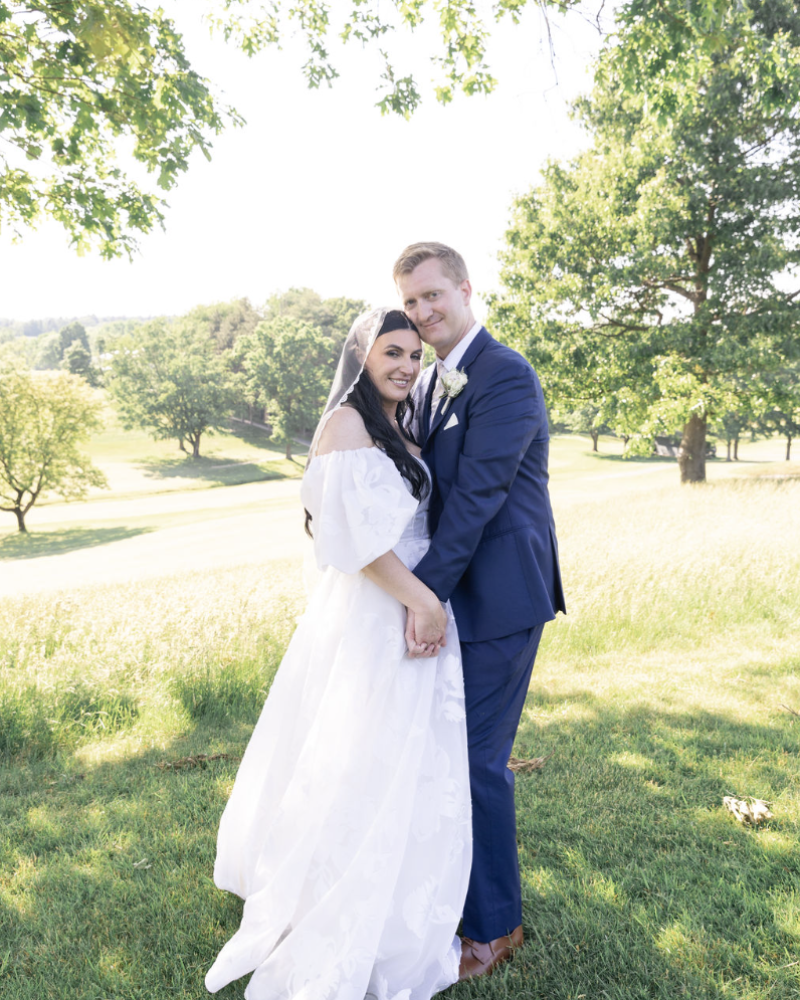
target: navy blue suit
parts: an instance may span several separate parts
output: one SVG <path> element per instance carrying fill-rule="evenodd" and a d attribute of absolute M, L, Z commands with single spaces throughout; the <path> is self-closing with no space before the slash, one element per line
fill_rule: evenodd
<path fill-rule="evenodd" d="M 565 609 L 559 570 L 555 529 L 547 488 L 548 426 L 542 391 L 536 374 L 523 356 L 494 340 L 483 327 L 469 346 L 458 368 L 467 372 L 468 384 L 431 418 L 431 398 L 436 380 L 435 365 L 424 371 L 414 395 L 417 408 L 415 427 L 435 485 L 430 505 L 431 547 L 413 572 L 444 601 L 451 600 L 462 644 L 473 813 L 473 869 L 464 911 L 463 934 L 479 941 L 491 941 L 508 933 L 521 923 L 521 901 L 517 855 L 513 773 L 506 767 L 527 691 L 533 662 L 544 624 Z"/>

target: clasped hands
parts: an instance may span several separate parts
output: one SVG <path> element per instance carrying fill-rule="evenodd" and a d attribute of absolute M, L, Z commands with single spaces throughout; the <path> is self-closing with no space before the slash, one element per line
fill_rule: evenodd
<path fill-rule="evenodd" d="M 407 608 L 407 617 L 405 634 L 408 656 L 412 658 L 428 658 L 437 656 L 441 648 L 446 645 L 446 636 L 447 616 L 444 606 L 436 599 L 428 603 L 425 607 L 415 609 Z"/>

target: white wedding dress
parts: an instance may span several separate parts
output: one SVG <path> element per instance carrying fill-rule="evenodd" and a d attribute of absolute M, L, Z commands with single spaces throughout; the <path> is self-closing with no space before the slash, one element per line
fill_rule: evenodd
<path fill-rule="evenodd" d="M 312 515 L 319 580 L 283 660 L 245 754 L 220 826 L 214 877 L 217 885 L 246 899 L 241 926 L 222 950 L 205 980 L 211 993 L 252 971 L 244 998 L 263 1000 L 425 1000 L 457 980 L 460 949 L 455 933 L 466 893 L 471 861 L 471 823 L 462 673 L 456 627 L 450 615 L 447 645 L 436 659 L 411 660 L 405 655 L 403 607 L 359 571 L 390 548 L 412 569 L 427 549 L 426 501 L 416 502 L 391 459 L 376 447 L 330 453 L 314 459 L 303 480 L 301 499 Z"/>

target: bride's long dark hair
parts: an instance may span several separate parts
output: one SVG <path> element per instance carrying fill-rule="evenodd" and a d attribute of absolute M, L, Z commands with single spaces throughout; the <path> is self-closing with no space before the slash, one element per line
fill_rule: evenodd
<path fill-rule="evenodd" d="M 428 480 L 418 461 L 410 454 L 400 437 L 414 444 L 419 444 L 405 424 L 413 419 L 415 405 L 410 395 L 397 404 L 396 412 L 397 428 L 393 427 L 383 408 L 381 396 L 365 368 L 345 403 L 358 411 L 364 421 L 366 430 L 375 442 L 393 461 L 399 472 L 408 483 L 414 498 L 420 501 L 428 490 Z"/>
<path fill-rule="evenodd" d="M 367 432 L 376 444 L 394 463 L 403 478 L 408 482 L 412 495 L 419 501 L 425 496 L 429 488 L 428 479 L 419 462 L 410 454 L 400 437 L 418 446 L 418 443 L 407 425 L 412 422 L 415 408 L 410 394 L 397 404 L 395 414 L 398 426 L 394 428 L 383 408 L 383 399 L 365 367 L 343 405 L 351 406 L 361 415 Z M 387 315 L 387 320 L 398 314 L 402 316 L 408 328 L 417 331 L 413 323 L 402 313 L 393 311 Z M 399 328 L 386 320 L 378 336 Z M 305 528 L 307 535 L 312 536 L 310 525 L 312 517 L 306 509 Z"/>

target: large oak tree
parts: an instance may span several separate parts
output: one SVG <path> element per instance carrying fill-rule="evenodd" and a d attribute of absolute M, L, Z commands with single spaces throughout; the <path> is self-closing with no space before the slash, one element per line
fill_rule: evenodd
<path fill-rule="evenodd" d="M 503 292 L 494 302 L 494 321 L 507 339 L 531 357 L 552 397 L 575 405 L 596 403 L 604 421 L 647 444 L 655 434 L 683 429 L 680 465 L 682 482 L 705 479 L 705 437 L 709 419 L 737 409 L 744 395 L 763 395 L 766 376 L 798 356 L 800 337 L 800 14 L 792 0 L 630 0 L 621 8 L 618 34 L 599 57 L 593 93 L 576 108 L 593 137 L 592 146 L 568 164 L 549 163 L 540 186 L 516 201 L 503 259 Z"/>

